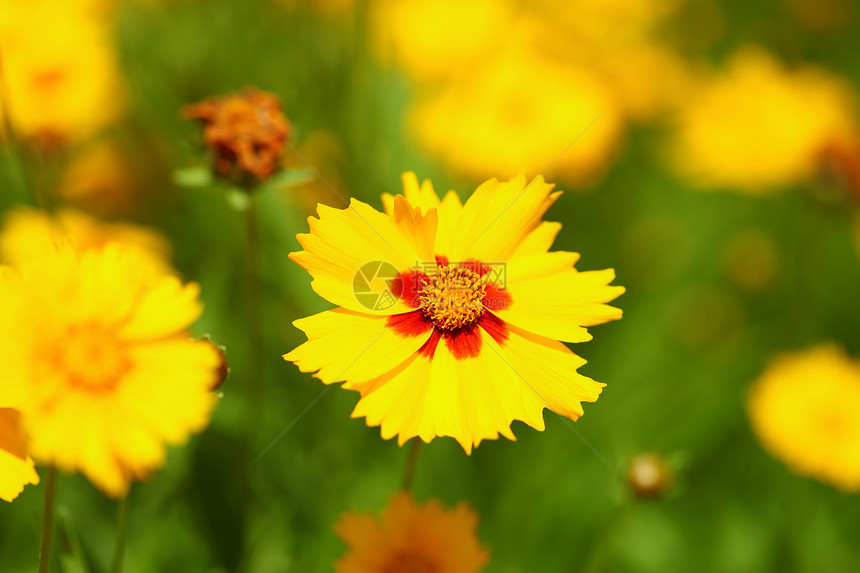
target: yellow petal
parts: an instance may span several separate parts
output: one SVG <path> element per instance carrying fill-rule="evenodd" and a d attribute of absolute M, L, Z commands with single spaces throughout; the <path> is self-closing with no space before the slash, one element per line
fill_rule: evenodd
<path fill-rule="evenodd" d="M 369 426 L 380 425 L 382 438 L 389 439 L 397 434 L 400 445 L 415 435 L 428 442 L 438 435 L 454 437 L 468 453 L 484 439 L 495 439 L 501 434 L 510 439 L 515 439 L 509 427 L 513 420 L 521 420 L 538 429 L 543 430 L 542 410 L 545 403 L 530 388 L 514 376 L 500 354 L 495 352 L 482 352 L 479 357 L 457 360 L 441 342 L 431 361 L 426 356 L 415 356 L 393 371 L 375 380 L 352 386 L 363 394 L 353 413 L 353 417 L 365 417 Z"/>
<path fill-rule="evenodd" d="M 600 324 L 621 318 L 622 310 L 603 304 L 612 300 L 624 292 L 624 287 L 607 285 L 615 278 L 613 269 L 582 272 L 571 269 L 556 273 L 527 276 L 521 279 L 516 276 L 517 269 L 514 265 L 509 270 L 514 276 L 509 281 L 508 289 L 512 302 L 504 309 L 493 311 L 499 318 L 522 329 L 550 338 L 570 342 L 582 342 L 592 339 L 584 327 Z M 527 269 L 531 273 L 540 265 L 536 265 Z"/>
<path fill-rule="evenodd" d="M 501 347 L 491 336 L 482 331 L 482 339 L 488 350 L 485 354 L 498 354 L 506 366 L 508 375 L 528 388 L 540 398 L 542 405 L 563 416 L 576 420 L 583 412 L 580 402 L 592 402 L 596 401 L 604 385 L 576 372 L 579 367 L 585 364 L 585 360 L 572 352 L 561 342 L 536 335 L 508 325 L 510 329 L 510 336 Z"/>
<path fill-rule="evenodd" d="M 396 314 L 412 310 L 399 300 L 383 309 L 377 308 L 368 308 L 355 297 L 354 281 L 364 266 L 381 262 L 399 272 L 405 272 L 427 258 L 426 249 L 422 251 L 423 239 L 416 243 L 417 229 L 429 230 L 431 226 L 428 222 L 417 227 L 406 225 L 407 231 L 397 225 L 391 217 L 377 211 L 365 203 L 353 199 L 347 209 L 338 210 L 321 204 L 318 208 L 319 218 L 309 218 L 310 233 L 296 236 L 304 250 L 290 254 L 290 258 L 307 270 L 313 277 L 312 287 L 321 296 L 336 305 L 367 314 Z"/>
<path fill-rule="evenodd" d="M 404 191 L 403 195 L 410 204 L 418 207 L 425 213 L 434 209 L 438 212 L 438 221 L 434 251 L 434 255 L 442 255 L 449 256 L 454 233 L 458 225 L 463 206 L 456 192 L 450 190 L 441 201 L 434 190 L 431 180 L 425 179 L 420 185 L 414 172 L 405 172 L 402 177 Z M 389 194 L 383 194 L 382 199 L 386 212 L 393 215 L 395 198 Z"/>
<path fill-rule="evenodd" d="M 524 237 L 511 256 L 512 259 L 521 256 L 525 256 L 544 253 L 548 251 L 562 227 L 561 223 L 557 222 L 543 221 L 533 230 Z"/>
<path fill-rule="evenodd" d="M 419 336 L 405 336 L 398 334 L 386 324 L 388 317 L 376 317 L 343 309 L 334 309 L 295 321 L 294 325 L 307 335 L 309 340 L 283 357 L 287 360 L 294 362 L 302 372 L 313 372 L 315 376 L 327 384 L 340 381 L 361 382 L 375 378 L 395 368 L 417 352 L 430 336 L 432 329 Z"/>
<path fill-rule="evenodd" d="M 552 193 L 553 185 L 545 183 L 541 175 L 527 184 L 524 176 L 521 175 L 507 182 L 499 182 L 493 179 L 481 184 L 464 205 L 458 226 L 454 233 L 449 256 L 452 260 L 475 259 L 490 262 L 507 260 L 524 238 L 540 224 L 540 219 L 561 193 Z"/>
<path fill-rule="evenodd" d="M 198 299 L 201 290 L 197 283 L 182 284 L 179 280 L 173 277 L 163 277 L 141 293 L 134 311 L 129 320 L 120 331 L 120 335 L 128 340 L 154 339 L 169 336 L 188 329 L 204 310 L 202 304 Z"/>
<path fill-rule="evenodd" d="M 438 219 L 437 212 L 434 208 L 424 212 L 418 207 L 413 207 L 403 196 L 396 196 L 394 203 L 393 219 L 398 228 L 414 243 L 421 261 L 435 261 L 434 245 Z"/>
<path fill-rule="evenodd" d="M 33 462 L 27 455 L 26 439 L 20 427 L 20 414 L 16 410 L 8 408 L 0 408 L 0 499 L 11 502 L 23 489 L 26 484 L 39 484 L 39 476 L 35 471 Z"/>

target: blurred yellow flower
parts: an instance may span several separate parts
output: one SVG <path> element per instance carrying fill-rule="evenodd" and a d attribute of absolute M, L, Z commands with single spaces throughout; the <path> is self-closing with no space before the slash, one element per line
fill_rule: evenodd
<path fill-rule="evenodd" d="M 91 211 L 101 213 L 126 213 L 133 211 L 138 202 L 138 186 L 141 175 L 138 166 L 132 163 L 115 142 L 99 140 L 76 151 L 65 168 L 57 186 L 56 195 L 62 199 Z"/>
<path fill-rule="evenodd" d="M 481 185 L 464 205 L 453 190 L 440 200 L 429 181 L 420 186 L 413 172 L 403 175 L 404 195 L 384 195 L 385 214 L 355 199 L 343 210 L 318 205 L 319 218 L 309 218 L 310 233 L 297 235 L 304 250 L 289 256 L 312 275 L 314 291 L 339 308 L 293 322 L 309 340 L 285 356 L 304 372 L 311 372 L 325 384 L 344 381 L 343 387 L 362 394 L 352 416 L 366 418 L 367 425 L 380 426 L 383 439 L 398 436 L 399 445 L 416 435 L 427 442 L 438 436 L 453 436 L 468 453 L 484 439 L 515 438 L 509 426 L 517 419 L 539 430 L 544 430 L 544 407 L 575 421 L 583 413 L 581 401 L 596 401 L 603 385 L 575 371 L 586 362 L 558 341 L 583 342 L 592 339 L 585 327 L 619 319 L 622 311 L 606 304 L 625 290 L 608 284 L 614 279 L 614 270 L 579 272 L 574 268 L 578 253 L 548 251 L 561 225 L 540 220 L 559 195 L 539 176 L 528 185 L 524 175 L 503 183 L 493 179 Z"/>
<path fill-rule="evenodd" d="M 505 45 L 507 35 L 515 24 L 515 6 L 508 0 L 472 0 L 465 2 L 454 0 L 391 0 L 384 2 L 374 2 L 371 6 L 372 39 L 383 61 L 399 64 L 413 79 L 426 80 L 446 77 L 458 72 L 473 73 L 478 62 Z"/>
<path fill-rule="evenodd" d="M 26 439 L 20 427 L 20 413 L 13 408 L 0 407 L 0 499 L 10 502 L 20 494 L 26 484 L 39 484 L 39 476 L 35 471 L 33 462 L 28 455 Z"/>
<path fill-rule="evenodd" d="M 423 505 L 418 505 L 409 493 L 401 492 L 393 496 L 379 520 L 372 515 L 349 512 L 344 514 L 335 526 L 336 532 L 348 547 L 347 554 L 334 564 L 337 573 L 404 573 L 408 572 L 459 573 L 476 573 L 484 568 L 489 559 L 489 552 L 480 545 L 476 535 L 478 517 L 464 502 L 451 509 L 445 509 L 438 501 L 432 500 Z"/>
<path fill-rule="evenodd" d="M 21 207 L 7 213 L 0 235 L 0 259 L 12 264 L 24 264 L 47 257 L 54 257 L 57 245 L 66 245 L 79 254 L 90 250 L 101 250 L 111 243 L 121 243 L 126 249 L 135 251 L 137 257 L 155 270 L 168 272 L 170 268 L 169 260 L 171 249 L 166 239 L 154 230 L 131 224 L 102 222 L 79 211 L 68 209 L 59 209 L 52 215 L 33 209 Z"/>
<path fill-rule="evenodd" d="M 188 328 L 200 314 L 199 287 L 156 272 L 139 251 L 112 242 L 103 248 L 77 252 L 63 245 L 35 261 L 17 265 L 6 272 L 4 299 L 0 314 L 0 361 L 4 366 L 0 404 L 18 404 L 30 454 L 40 463 L 54 464 L 65 471 L 80 471 L 109 496 L 123 496 L 131 479 L 142 479 L 165 462 L 165 444 L 180 444 L 207 425 L 216 398 L 210 390 L 216 383 L 223 358 L 212 343 L 192 340 Z"/>
<path fill-rule="evenodd" d="M 860 408 L 860 363 L 851 359 L 836 345 L 825 344 L 805 352 L 780 356 L 773 360 L 751 389 L 748 401 L 748 411 L 754 431 L 766 449 L 798 473 L 827 482 L 847 491 L 860 491 L 860 417 L 856 414 Z"/>
<path fill-rule="evenodd" d="M 812 66 L 789 71 L 766 53 L 753 49 L 745 49 L 736 54 L 723 73 L 704 82 L 688 99 L 679 113 L 677 136 L 672 148 L 674 162 L 683 173 L 691 177 L 697 184 L 707 187 L 726 187 L 755 192 L 764 192 L 800 181 L 813 175 L 821 150 L 833 140 L 838 140 L 856 124 L 853 98 L 847 87 L 838 79 Z"/>
<path fill-rule="evenodd" d="M 527 50 L 511 49 L 474 73 L 470 79 L 424 96 L 411 110 L 410 125 L 419 143 L 453 169 L 476 179 L 484 179 L 494 174 L 507 178 L 519 172 L 546 173 L 572 183 L 588 183 L 604 171 L 620 138 L 623 127 L 618 103 L 603 82 L 586 67 L 560 66 Z"/>
<path fill-rule="evenodd" d="M 67 144 L 91 136 L 119 118 L 124 109 L 124 92 L 113 46 L 105 23 L 72 3 L 44 2 L 27 3 L 4 0 L 0 6 L 0 38 L 3 87 L 7 98 L 5 107 L 17 135 L 27 140 L 36 140 L 45 145 Z"/>

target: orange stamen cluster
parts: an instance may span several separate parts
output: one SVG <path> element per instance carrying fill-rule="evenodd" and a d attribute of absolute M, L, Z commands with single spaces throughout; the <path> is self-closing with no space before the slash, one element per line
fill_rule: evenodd
<path fill-rule="evenodd" d="M 436 272 L 430 275 L 419 293 L 420 308 L 426 317 L 437 327 L 443 330 L 454 330 L 475 323 L 484 312 L 483 299 L 485 295 L 486 283 L 480 275 L 467 267 L 442 265 L 438 267 Z"/>

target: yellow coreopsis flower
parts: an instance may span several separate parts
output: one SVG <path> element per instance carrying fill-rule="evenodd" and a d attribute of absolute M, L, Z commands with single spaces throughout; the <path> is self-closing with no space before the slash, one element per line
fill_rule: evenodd
<path fill-rule="evenodd" d="M 393 0 L 384 2 L 376 2 L 371 5 L 371 39 L 383 60 L 399 64 L 412 77 L 419 80 L 432 80 L 447 77 L 457 72 L 474 73 L 475 61 L 492 54 L 504 45 L 509 32 L 515 24 L 516 8 L 509 0 L 474 0 L 467 2 L 456 0 Z"/>
<path fill-rule="evenodd" d="M 418 505 L 409 493 L 398 493 L 391 499 L 380 520 L 373 516 L 350 512 L 343 515 L 334 529 L 348 547 L 348 553 L 334 564 L 338 573 L 428 572 L 441 573 L 477 573 L 485 566 L 489 558 L 488 552 L 480 545 L 476 536 L 477 516 L 464 502 L 449 511 L 433 500 L 424 505 Z"/>
<path fill-rule="evenodd" d="M 29 456 L 25 437 L 20 427 L 20 414 L 16 409 L 0 407 L 0 499 L 10 502 L 20 494 L 26 484 L 39 484 L 39 476 L 35 471 L 33 461 Z"/>
<path fill-rule="evenodd" d="M 46 257 L 54 257 L 58 245 L 65 245 L 78 253 L 102 249 L 112 243 L 121 243 L 126 249 L 134 250 L 141 259 L 156 269 L 167 272 L 169 268 L 170 246 L 166 239 L 155 231 L 133 224 L 103 222 L 77 210 L 69 209 L 59 209 L 52 215 L 33 209 L 21 207 L 7 214 L 0 236 L 0 259 L 11 264 L 23 264 Z"/>
<path fill-rule="evenodd" d="M 3 2 L 0 6 L 0 15 L 6 20 L 0 24 L 2 79 L 7 100 L 4 107 L 18 136 L 26 140 L 37 140 L 46 145 L 65 144 L 89 137 L 119 119 L 124 107 L 124 91 L 114 49 L 105 23 L 74 4 L 54 2 Z"/>
<path fill-rule="evenodd" d="M 860 363 L 851 359 L 835 345 L 823 345 L 806 352 L 781 356 L 774 360 L 753 386 L 748 399 L 748 411 L 754 431 L 767 450 L 797 472 L 832 484 L 847 491 L 860 491 L 860 418 L 856 415 L 860 405 Z"/>
<path fill-rule="evenodd" d="M 707 187 L 726 187 L 755 192 L 763 192 L 801 181 L 813 175 L 821 153 L 832 141 L 842 139 L 856 124 L 853 98 L 847 86 L 824 71 L 810 67 L 788 70 L 764 52 L 748 49 L 736 54 L 724 73 L 705 82 L 686 99 L 678 117 L 678 132 L 673 147 L 674 160 L 679 169 L 700 185 Z"/>
<path fill-rule="evenodd" d="M 432 92 L 420 99 L 410 111 L 410 126 L 420 144 L 457 172 L 482 180 L 494 174 L 508 177 L 520 172 L 548 172 L 572 182 L 589 182 L 605 169 L 621 136 L 623 126 L 618 102 L 602 80 L 588 68 L 573 65 L 561 66 L 528 50 L 510 49 L 473 73 L 469 80 L 452 85 L 438 93 Z"/>
<path fill-rule="evenodd" d="M 328 384 L 344 381 L 344 387 L 362 394 L 352 417 L 366 417 L 367 425 L 380 425 L 383 439 L 398 436 L 400 445 L 415 435 L 428 442 L 437 436 L 453 436 L 468 453 L 483 440 L 503 436 L 515 440 L 509 424 L 518 419 L 542 431 L 544 407 L 575 420 L 583 413 L 580 401 L 596 401 L 603 385 L 575 372 L 585 361 L 558 341 L 583 342 L 591 339 L 585 327 L 621 318 L 621 311 L 606 304 L 625 290 L 608 284 L 615 278 L 612 270 L 580 272 L 574 268 L 578 253 L 548 251 L 562 225 L 539 220 L 559 195 L 540 177 L 527 184 L 523 175 L 505 183 L 493 179 L 481 185 L 464 205 L 452 190 L 441 201 L 428 180 L 421 187 L 413 173 L 404 174 L 404 195 L 384 195 L 385 214 L 355 199 L 343 211 L 319 205 L 319 218 L 309 218 L 310 233 L 297 236 L 304 249 L 289 256 L 312 274 L 314 291 L 339 307 L 295 322 L 309 340 L 284 357 Z"/>
<path fill-rule="evenodd" d="M 206 426 L 216 397 L 210 390 L 218 381 L 223 359 L 216 347 L 207 341 L 192 340 L 188 328 L 201 313 L 197 284 L 183 285 L 177 278 L 160 273 L 138 250 L 113 242 L 101 248 L 77 251 L 65 244 L 31 262 L 18 263 L 4 272 L 3 304 L 0 308 L 0 361 L 4 366 L 0 405 L 15 405 L 20 411 L 30 453 L 37 462 L 53 464 L 66 471 L 80 471 L 110 496 L 121 496 L 132 479 L 142 479 L 164 462 L 166 444 L 179 444 Z"/>

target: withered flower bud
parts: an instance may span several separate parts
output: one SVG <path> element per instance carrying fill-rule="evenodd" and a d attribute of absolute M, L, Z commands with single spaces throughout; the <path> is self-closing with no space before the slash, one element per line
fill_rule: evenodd
<path fill-rule="evenodd" d="M 211 384 L 209 390 L 213 392 L 219 390 L 222 385 L 230 375 L 230 369 L 225 352 L 225 348 L 210 340 L 207 335 L 199 340 L 208 344 L 215 350 L 219 357 L 219 362 L 215 370 L 213 379 Z"/>
<path fill-rule="evenodd" d="M 860 201 L 860 146 L 857 142 L 835 141 L 822 148 L 817 156 L 817 176 L 819 183 L 832 190 L 848 195 L 856 201 Z"/>
<path fill-rule="evenodd" d="M 638 498 L 654 498 L 663 495 L 668 489 L 671 484 L 671 471 L 663 458 L 655 453 L 642 453 L 633 458 L 628 468 L 627 475 L 627 481 L 631 490 Z"/>
<path fill-rule="evenodd" d="M 209 98 L 183 108 L 182 113 L 187 118 L 202 122 L 204 142 L 216 153 L 214 172 L 231 179 L 244 182 L 260 182 L 272 176 L 279 168 L 279 161 L 291 133 L 291 127 L 281 108 L 280 100 L 273 94 L 254 88 L 246 88 L 241 93 Z"/>

